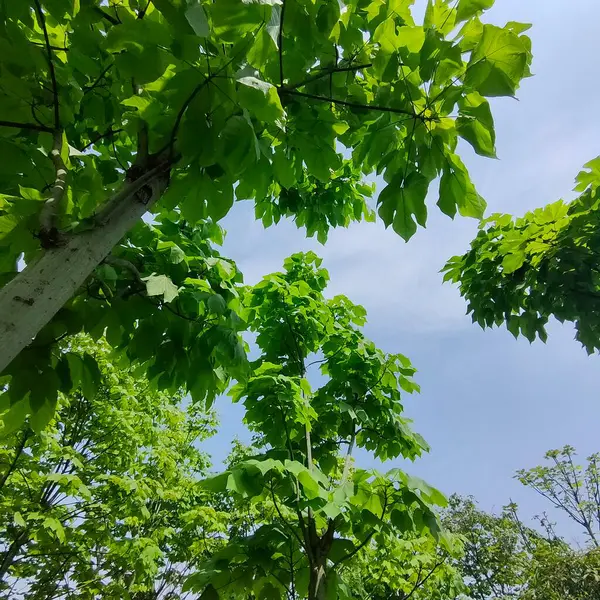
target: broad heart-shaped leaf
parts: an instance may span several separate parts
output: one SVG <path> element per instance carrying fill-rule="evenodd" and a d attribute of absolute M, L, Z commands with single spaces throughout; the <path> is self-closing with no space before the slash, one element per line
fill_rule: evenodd
<path fill-rule="evenodd" d="M 281 120 L 284 116 L 284 111 L 276 88 L 271 84 L 260 80 L 255 77 L 243 77 L 237 80 L 239 84 L 238 95 L 238 99 L 241 106 L 247 109 L 264 121 L 271 123 L 275 123 Z"/>
<path fill-rule="evenodd" d="M 220 135 L 218 152 L 219 162 L 228 173 L 234 177 L 258 159 L 256 147 L 256 139 L 254 131 L 248 120 L 241 116 L 232 116 L 227 122 Z"/>
<path fill-rule="evenodd" d="M 495 0 L 459 0 L 456 15 L 456 23 L 467 20 L 481 12 L 490 8 L 494 5 Z"/>
<path fill-rule="evenodd" d="M 483 33 L 479 42 L 472 53 L 466 73 L 465 84 L 485 96 L 513 96 L 522 78 L 530 75 L 528 64 L 530 59 L 530 41 L 527 36 L 519 35 L 508 29 L 486 24 L 483 28 Z"/>
<path fill-rule="evenodd" d="M 210 29 L 207 17 L 202 5 L 199 1 L 197 4 L 193 4 L 187 9 L 185 14 L 188 21 L 196 34 L 200 37 L 205 37 L 209 35 Z"/>
<path fill-rule="evenodd" d="M 265 24 L 269 22 L 272 7 L 266 3 L 254 2 L 244 2 L 237 0 L 219 0 L 209 5 L 213 24 L 212 33 L 225 42 L 231 42 L 237 40 L 246 33 L 253 32 L 256 34 Z"/>
<path fill-rule="evenodd" d="M 164 301 L 168 303 L 175 299 L 180 291 L 167 275 L 152 275 L 145 278 L 146 284 L 146 291 L 149 296 L 163 296 Z"/>
<path fill-rule="evenodd" d="M 392 225 L 395 232 L 407 241 L 413 236 L 417 229 L 417 223 L 425 227 L 427 215 L 425 200 L 429 186 L 429 181 L 425 176 L 413 170 L 404 180 L 403 174 L 397 174 L 381 193 L 378 200 L 379 206 L 379 214 L 386 226 Z"/>
<path fill-rule="evenodd" d="M 470 178 L 466 169 L 458 156 L 454 154 L 450 154 L 446 156 L 447 160 L 440 183 L 439 196 L 438 205 L 443 212 L 452 218 L 456 215 L 457 210 L 463 216 L 477 218 L 482 218 L 486 205 L 485 201 L 477 192 Z"/>
<path fill-rule="evenodd" d="M 516 252 L 505 255 L 502 261 L 502 265 L 504 273 L 508 275 L 519 269 L 524 264 L 526 257 L 526 253 L 522 251 L 520 252 Z"/>
<path fill-rule="evenodd" d="M 472 145 L 477 154 L 488 157 L 496 158 L 495 141 L 495 134 L 493 118 L 488 101 L 476 92 L 472 92 L 459 101 L 459 116 L 456 121 L 456 129 L 459 135 Z"/>

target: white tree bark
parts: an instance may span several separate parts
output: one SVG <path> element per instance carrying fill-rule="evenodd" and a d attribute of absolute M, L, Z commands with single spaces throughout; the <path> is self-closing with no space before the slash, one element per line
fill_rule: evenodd
<path fill-rule="evenodd" d="M 94 270 L 105 258 L 133 225 L 137 222 L 160 195 L 164 188 L 157 190 L 156 179 L 164 167 L 147 173 L 134 182 L 127 184 L 107 203 L 109 210 L 92 229 L 73 236 L 62 246 L 48 250 L 35 262 L 28 266 L 0 290 L 0 374 L 21 351 L 28 346 L 39 332 L 77 291 Z M 153 193 L 149 202 L 145 204 L 139 201 L 136 195 L 143 185 L 152 185 Z"/>

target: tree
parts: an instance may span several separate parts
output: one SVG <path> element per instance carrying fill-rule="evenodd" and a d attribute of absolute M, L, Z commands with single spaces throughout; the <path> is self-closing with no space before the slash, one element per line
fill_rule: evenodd
<path fill-rule="evenodd" d="M 431 536 L 405 535 L 401 537 L 387 539 L 381 544 L 369 545 L 342 567 L 342 576 L 352 593 L 352 598 L 380 600 L 451 600 L 462 597 L 461 593 L 466 591 L 461 572 L 455 565 L 455 559 L 462 552 L 458 544 L 452 554 L 439 545 Z"/>
<path fill-rule="evenodd" d="M 531 342 L 537 337 L 545 341 L 547 336 L 545 327 L 551 315 L 562 322 L 569 321 L 575 323 L 576 337 L 590 354 L 600 349 L 600 322 L 597 317 L 600 298 L 598 259 L 600 251 L 599 225 L 600 221 L 600 156 L 585 165 L 584 170 L 577 177 L 576 190 L 582 194 L 571 203 L 559 201 L 515 219 L 507 215 L 494 214 L 482 222 L 481 230 L 471 244 L 471 248 L 466 254 L 452 258 L 445 267 L 445 279 L 459 284 L 460 292 L 468 302 L 468 311 L 483 328 L 505 323 L 516 338 L 521 333 Z"/>
<path fill-rule="evenodd" d="M 526 470 L 520 470 L 517 474 L 519 481 L 534 490 L 548 500 L 554 507 L 559 509 L 582 528 L 588 538 L 589 542 L 596 547 L 600 547 L 600 454 L 593 454 L 587 459 L 588 463 L 585 469 L 580 465 L 575 463 L 575 448 L 565 445 L 562 449 L 548 451 L 545 456 L 550 465 L 539 466 Z"/>
<path fill-rule="evenodd" d="M 471 498 L 451 497 L 448 508 L 444 512 L 442 522 L 449 530 L 463 537 L 464 554 L 453 563 L 461 573 L 468 590 L 469 597 L 475 600 L 506 600 L 513 598 L 520 600 L 592 600 L 600 595 L 600 553 L 598 549 L 598 525 L 597 516 L 600 512 L 598 455 L 591 456 L 585 469 L 574 462 L 575 450 L 569 445 L 560 450 L 549 451 L 545 456 L 552 464 L 518 472 L 517 477 L 525 485 L 532 488 L 581 527 L 589 541 L 586 549 L 574 548 L 557 535 L 547 513 L 538 518 L 544 533 L 523 525 L 518 515 L 517 506 L 512 503 L 504 507 L 500 515 L 489 514 L 479 509 Z"/>
<path fill-rule="evenodd" d="M 141 369 L 154 388 L 172 394 L 187 390 L 194 401 L 210 407 L 216 396 L 225 390 L 232 376 L 243 377 L 247 364 L 244 346 L 238 331 L 244 327 L 239 315 L 239 294 L 237 288 L 242 278 L 234 263 L 220 256 L 214 247 L 222 242 L 224 233 L 219 226 L 208 222 L 192 227 L 183 222 L 175 222 L 167 216 L 160 216 L 155 225 L 139 222 L 115 250 L 110 261 L 103 263 L 81 289 L 40 333 L 34 342 L 13 361 L 0 380 L 3 386 L 0 404 L 4 426 L 0 433 L 7 434 L 20 427 L 30 413 L 29 424 L 34 431 L 40 432 L 52 416 L 59 391 L 68 395 L 84 380 L 97 378 L 98 368 L 91 353 L 79 372 L 67 359 L 56 344 L 83 330 L 95 340 L 104 339 L 115 351 L 115 360 Z"/>
<path fill-rule="evenodd" d="M 224 530 L 224 518 L 202 500 L 206 497 L 197 487 L 198 478 L 207 471 L 207 458 L 194 444 L 212 433 L 215 417 L 182 405 L 181 397 L 150 391 L 147 381 L 136 376 L 133 369 L 113 366 L 107 346 L 82 337 L 72 339 L 66 357 L 79 371 L 92 353 L 100 366 L 97 381 L 84 380 L 70 396 L 61 395 L 56 416 L 40 435 L 24 427 L 7 438 L 0 448 L 0 581 L 8 597 L 37 600 L 67 597 L 90 598 L 101 594 L 106 597 L 154 600 L 170 597 L 179 592 L 185 574 L 203 555 L 207 557 L 220 542 L 213 537 Z"/>
<path fill-rule="evenodd" d="M 230 535 L 227 545 L 189 579 L 188 588 L 197 592 L 245 597 L 251 593 L 259 596 L 322 599 L 329 597 L 349 598 L 353 594 L 344 578 L 344 565 L 360 553 L 400 545 L 404 535 L 424 538 L 406 544 L 425 547 L 437 539 L 447 553 L 455 550 L 453 539 L 441 532 L 432 506 L 446 502 L 442 494 L 422 481 L 394 468 L 388 474 L 351 468 L 354 448 L 365 448 L 383 460 L 400 456 L 413 459 L 428 448 L 422 437 L 412 432 L 404 416 L 400 390 L 410 393 L 419 389 L 411 378 L 415 371 L 406 356 L 381 352 L 360 330 L 366 319 L 365 310 L 342 296 L 326 299 L 324 293 L 329 276 L 314 253 L 293 255 L 284 262 L 285 272 L 269 275 L 247 292 L 245 319 L 256 334 L 260 357 L 253 362 L 250 376 L 231 390 L 234 401 L 245 403 L 245 422 L 257 435 L 258 454 L 233 462 L 229 469 L 203 482 L 209 491 L 248 499 L 250 505 L 261 507 L 263 519 L 248 522 Z M 400 594 L 412 580 L 398 581 L 399 564 L 390 564 L 384 575 Z M 308 369 L 318 364 L 326 382 L 313 391 L 308 379 Z M 436 570 L 424 560 L 423 567 Z"/>
<path fill-rule="evenodd" d="M 520 598 L 527 585 L 533 553 L 543 538 L 532 529 L 523 527 L 516 515 L 516 508 L 513 504 L 505 507 L 500 515 L 489 514 L 479 509 L 473 498 L 464 498 L 454 495 L 449 498 L 449 507 L 443 512 L 442 523 L 451 531 L 464 537 L 464 553 L 455 563 L 462 575 L 468 590 L 468 596 L 474 600 Z"/>
<path fill-rule="evenodd" d="M 235 198 L 255 200 L 258 214 L 265 223 L 290 214 L 323 240 L 328 227 L 366 216 L 365 198 L 372 190 L 361 183 L 362 173 L 382 172 L 387 184 L 378 197 L 379 217 L 407 240 L 426 219 L 425 197 L 431 183 L 441 176 L 438 206 L 445 214 L 481 217 L 485 206 L 455 149 L 460 135 L 481 155 L 493 157 L 495 133 L 487 97 L 513 96 L 522 78 L 530 75 L 531 52 L 525 26 L 511 22 L 503 28 L 481 22 L 480 15 L 492 0 L 430 0 L 422 25 L 415 24 L 410 11 L 411 0 L 388 3 L 354 0 L 341 8 L 338 2 L 235 1 L 124 0 L 107 4 L 98 0 L 38 0 L 2 3 L 0 97 L 0 150 L 4 159 L 0 168 L 0 253 L 3 287 L 0 291 L 0 373 L 41 334 L 74 296 L 78 295 L 101 264 L 146 212 L 160 213 L 177 226 L 184 220 L 191 227 L 217 221 L 229 211 Z M 173 286 L 163 272 L 146 280 L 147 295 L 164 299 L 155 316 L 172 309 L 176 289 L 188 296 L 206 293 L 204 280 L 192 277 Z M 200 387 L 214 388 L 214 380 L 230 377 L 227 364 L 187 370 L 138 359 L 159 378 L 176 378 L 196 371 Z M 218 324 L 199 338 L 227 348 L 226 353 L 238 356 L 233 334 Z M 187 319 L 194 319 L 222 302 L 203 297 Z M 113 323 L 138 309 L 105 301 L 114 312 Z M 78 327 L 91 328 L 92 316 L 77 313 Z M 33 412 L 56 394 L 50 392 L 30 405 Z M 117 259 L 129 247 L 127 240 L 116 249 Z M 21 389 L 13 394 L 12 403 L 25 399 Z M 130 280 L 136 271 L 120 262 Z M 181 256 L 176 250 L 171 259 L 178 264 Z M 206 347 L 191 351 L 206 356 Z"/>
<path fill-rule="evenodd" d="M 537 553 L 528 588 L 523 595 L 523 600 L 592 600 L 599 597 L 600 591 L 600 552 L 597 548 L 584 551 L 571 549 L 565 544 L 555 544 L 551 546 L 543 546 Z"/>

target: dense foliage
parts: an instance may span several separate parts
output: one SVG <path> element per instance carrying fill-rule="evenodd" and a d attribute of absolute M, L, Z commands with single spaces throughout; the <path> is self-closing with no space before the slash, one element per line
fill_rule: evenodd
<path fill-rule="evenodd" d="M 243 369 L 244 355 L 238 336 L 237 301 L 230 290 L 237 273 L 205 245 L 219 236 L 214 223 L 230 210 L 236 198 L 255 201 L 257 216 L 267 225 L 289 215 L 323 242 L 330 227 L 374 216 L 366 201 L 374 191 L 361 178 L 372 171 L 383 175 L 386 185 L 377 198 L 379 217 L 407 240 L 427 220 L 426 195 L 431 183 L 439 179 L 439 207 L 444 213 L 481 217 L 485 206 L 455 149 L 461 136 L 481 155 L 493 157 L 495 135 L 488 97 L 513 96 L 522 78 L 530 75 L 531 50 L 525 26 L 512 22 L 502 27 L 481 22 L 482 12 L 493 4 L 488 0 L 431 0 L 420 24 L 411 15 L 412 0 L 376 1 L 353 0 L 342 7 L 337 1 L 143 0 L 35 0 L 28 2 L 3 2 L 0 8 L 0 153 L 0 283 L 0 369 L 12 391 L 0 410 L 12 408 L 18 420 L 41 409 L 50 415 L 59 387 L 52 350 L 61 336 L 82 330 L 101 334 L 105 324 L 108 344 L 124 351 L 162 389 L 173 391 L 183 384 L 194 396 L 211 398 Z M 26 389 L 30 368 L 42 371 L 43 391 Z M 158 216 L 158 225 L 150 229 L 139 221 L 147 210 Z"/>
<path fill-rule="evenodd" d="M 89 338 L 73 338 L 64 350 L 67 362 L 81 371 L 92 355 L 99 366 L 98 381 L 81 380 L 69 395 L 60 395 L 56 416 L 42 433 L 36 434 L 27 425 L 4 439 L 0 451 L 0 582 L 8 598 L 46 599 L 66 597 L 93 598 L 100 594 L 107 598 L 144 597 L 166 598 L 180 590 L 185 572 L 212 549 L 211 535 L 222 530 L 222 518 L 206 504 L 195 483 L 208 467 L 207 457 L 195 445 L 212 433 L 215 418 L 184 405 L 180 396 L 156 392 L 130 368 L 114 366 L 105 344 L 93 343 Z M 156 596 L 143 596 L 153 590 Z"/>
<path fill-rule="evenodd" d="M 469 252 L 451 259 L 446 266 L 446 279 L 459 283 L 461 293 L 466 299 L 474 321 L 485 327 L 506 323 L 507 328 L 517 337 L 520 333 L 532 342 L 537 336 L 546 341 L 546 325 L 550 317 L 574 323 L 577 338 L 589 353 L 600 350 L 600 322 L 598 318 L 598 304 L 600 300 L 600 273 L 597 266 L 600 249 L 600 157 L 589 162 L 578 176 L 576 190 L 582 194 L 571 203 L 559 201 L 515 219 L 508 215 L 495 214 L 482 221 L 481 230 L 473 241 Z"/>

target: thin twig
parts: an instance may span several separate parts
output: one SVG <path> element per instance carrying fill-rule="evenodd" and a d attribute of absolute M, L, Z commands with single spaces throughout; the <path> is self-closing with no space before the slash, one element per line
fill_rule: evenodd
<path fill-rule="evenodd" d="M 141 274 L 137 268 L 133 263 L 128 260 L 111 255 L 108 255 L 103 262 L 109 265 L 121 267 L 131 272 L 136 280 L 144 285 Z"/>
<path fill-rule="evenodd" d="M 444 559 L 440 562 L 436 562 L 433 568 L 428 574 L 428 575 L 415 585 L 409 594 L 403 597 L 403 600 L 408 600 L 414 593 L 416 591 L 426 583 L 427 581 L 433 574 L 437 569 L 440 566 L 444 563 Z"/>
<path fill-rule="evenodd" d="M 89 86 L 84 86 L 83 89 L 83 93 L 84 95 L 96 88 L 102 80 L 106 74 L 112 67 L 115 63 L 111 63 L 106 67 L 105 67 L 97 78 L 94 82 L 94 83 Z"/>
<path fill-rule="evenodd" d="M 290 95 L 302 97 L 315 100 L 353 108 L 407 115 L 425 121 L 437 120 L 437 117 L 429 117 L 406 110 L 402 109 L 377 105 L 366 105 L 358 103 L 350 102 L 333 98 L 300 92 L 293 90 L 288 90 L 284 88 L 278 90 L 280 95 Z"/>
<path fill-rule="evenodd" d="M 140 11 L 137 16 L 137 17 L 139 20 L 143 19 L 152 1 L 153 0 L 148 0 L 148 1 L 144 9 L 140 10 Z"/>
<path fill-rule="evenodd" d="M 44 36 L 47 52 L 47 57 L 52 85 L 52 89 L 54 106 L 54 127 L 57 131 L 60 127 L 59 100 L 58 93 L 58 88 L 54 66 L 52 58 L 52 52 L 44 15 L 39 0 L 34 0 L 35 5 L 39 20 Z"/>
<path fill-rule="evenodd" d="M 99 14 L 105 19 L 113 25 L 117 25 L 121 23 L 120 22 L 116 17 L 114 17 L 108 13 L 105 12 L 102 8 L 95 6 L 94 8 L 95 12 Z"/>
<path fill-rule="evenodd" d="M 285 0 L 282 0 L 282 4 L 281 8 L 279 29 L 278 36 L 279 63 L 280 85 L 283 86 L 284 82 L 283 57 L 283 34 L 285 11 L 286 4 Z"/>
<path fill-rule="evenodd" d="M 336 67 L 324 69 L 320 72 L 309 77 L 303 81 L 284 88 L 286 90 L 292 91 L 318 80 L 336 73 L 353 72 L 371 67 L 373 63 L 366 63 L 357 65 L 344 67 Z"/>
<path fill-rule="evenodd" d="M 38 124 L 28 123 L 22 123 L 10 121 L 0 120 L 0 127 L 9 127 L 13 128 L 30 130 L 51 133 L 54 131 L 53 128 Z"/>
<path fill-rule="evenodd" d="M 13 459 L 6 472 L 5 472 L 0 480 L 0 491 L 14 470 L 16 466 L 18 460 L 22 453 L 25 446 L 27 440 L 30 434 L 30 430 L 26 430 L 23 435 L 21 441 L 15 451 L 15 455 Z"/>
<path fill-rule="evenodd" d="M 174 147 L 177 135 L 181 122 L 186 111 L 189 106 L 198 93 L 216 77 L 220 74 L 247 50 L 247 45 L 241 51 L 229 60 L 220 68 L 214 73 L 210 75 L 197 85 L 182 105 L 177 115 L 168 144 L 158 153 L 161 154 L 164 150 L 169 149 L 169 159 L 173 162 L 173 155 Z M 255 37 L 260 31 L 264 25 L 264 21 L 258 29 L 258 30 L 252 40 L 253 41 Z"/>
<path fill-rule="evenodd" d="M 97 142 L 104 138 L 113 136 L 125 130 L 121 129 L 110 129 L 96 137 L 83 147 L 82 152 L 88 149 L 92 146 Z"/>
<path fill-rule="evenodd" d="M 349 473 L 350 463 L 351 458 L 356 438 L 356 425 L 353 421 L 353 428 L 350 442 L 348 448 L 345 460 L 344 468 L 341 482 L 341 486 L 345 484 Z"/>
<path fill-rule="evenodd" d="M 371 539 L 375 533 L 375 529 L 373 529 L 361 543 L 357 546 L 350 552 L 344 556 L 334 563 L 333 567 L 336 568 L 338 565 L 356 555 Z M 388 503 L 387 493 L 386 493 L 382 514 L 380 520 L 383 520 L 387 509 L 387 501 Z"/>

